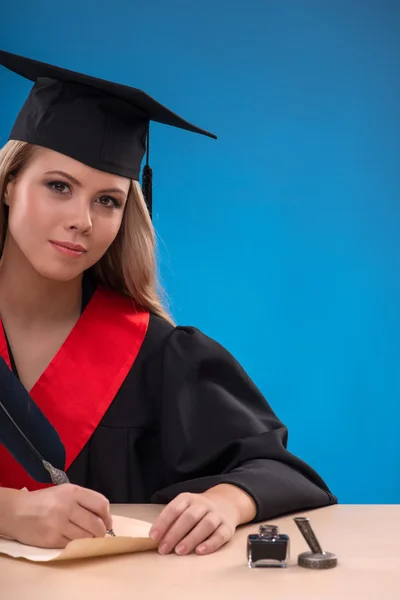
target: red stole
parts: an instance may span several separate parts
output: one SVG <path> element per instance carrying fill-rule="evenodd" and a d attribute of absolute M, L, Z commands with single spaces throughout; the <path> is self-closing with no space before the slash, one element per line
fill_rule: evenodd
<path fill-rule="evenodd" d="M 134 309 L 133 301 L 114 292 L 98 288 L 77 323 L 56 355 L 29 393 L 31 397 L 56 429 L 66 449 L 66 470 L 70 467 L 92 435 L 112 402 L 135 361 L 138 355 L 146 335 L 150 316 L 148 312 Z M 0 443 L 0 486 L 20 489 L 25 487 L 30 491 L 50 486 L 35 482 Z M 6 340 L 2 325 L 0 320 L 0 354 L 11 369 Z"/>

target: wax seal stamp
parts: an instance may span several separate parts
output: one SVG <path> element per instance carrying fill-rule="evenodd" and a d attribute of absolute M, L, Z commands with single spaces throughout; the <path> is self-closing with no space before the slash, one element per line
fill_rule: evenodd
<path fill-rule="evenodd" d="M 323 551 L 321 546 L 317 539 L 315 534 L 311 526 L 309 519 L 305 517 L 295 517 L 294 520 L 301 533 L 309 546 L 311 551 L 299 554 L 298 561 L 299 566 L 311 569 L 329 569 L 337 566 L 337 558 L 335 554 Z"/>

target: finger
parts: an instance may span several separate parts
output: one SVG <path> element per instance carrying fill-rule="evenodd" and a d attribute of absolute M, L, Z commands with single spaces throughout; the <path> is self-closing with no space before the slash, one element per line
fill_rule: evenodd
<path fill-rule="evenodd" d="M 68 542 L 77 539 L 90 538 L 94 538 L 93 534 L 70 521 L 68 521 L 63 529 L 63 534 L 68 540 Z"/>
<path fill-rule="evenodd" d="M 205 540 L 207 540 L 218 528 L 221 524 L 221 517 L 215 512 L 212 511 L 207 513 L 188 535 L 181 540 L 175 548 L 175 552 L 180 555 L 189 554 L 199 545 Z"/>
<path fill-rule="evenodd" d="M 159 550 L 161 554 L 166 554 L 176 547 L 187 534 L 202 520 L 209 510 L 208 506 L 202 503 L 197 503 L 188 507 L 175 522 L 166 533 L 164 537 L 161 540 Z"/>
<path fill-rule="evenodd" d="M 61 535 L 60 538 L 60 546 L 57 547 L 61 548 L 65 548 L 70 541 L 70 539 L 63 535 Z"/>
<path fill-rule="evenodd" d="M 93 513 L 102 519 L 107 530 L 112 529 L 112 518 L 110 512 L 110 503 L 103 495 L 91 490 L 80 487 L 76 487 L 76 497 L 77 501 L 80 506 Z"/>
<path fill-rule="evenodd" d="M 92 537 L 105 537 L 107 529 L 105 523 L 100 517 L 86 509 L 82 508 L 80 505 L 76 504 L 74 508 L 69 517 L 69 521 L 76 526 L 81 529 L 85 531 Z"/>
<path fill-rule="evenodd" d="M 52 536 L 48 539 L 43 539 L 40 547 L 46 548 L 49 549 L 61 549 L 66 547 L 67 545 L 71 540 L 65 536 L 61 534 L 54 536 Z"/>
<path fill-rule="evenodd" d="M 170 528 L 182 514 L 190 505 L 191 498 L 191 494 L 180 494 L 164 508 L 150 530 L 149 534 L 152 539 L 158 542 L 162 539 Z"/>
<path fill-rule="evenodd" d="M 196 549 L 196 553 L 202 555 L 211 554 L 217 550 L 230 540 L 233 535 L 234 531 L 227 525 L 223 522 L 210 537 L 199 545 Z"/>

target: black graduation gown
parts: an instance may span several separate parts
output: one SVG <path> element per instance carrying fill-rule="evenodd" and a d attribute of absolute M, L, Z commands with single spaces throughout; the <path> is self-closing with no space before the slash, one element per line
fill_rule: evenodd
<path fill-rule="evenodd" d="M 102 493 L 113 503 L 167 503 L 182 492 L 200 493 L 220 483 L 234 484 L 248 493 L 255 501 L 257 508 L 256 521 L 269 519 L 280 515 L 333 504 L 338 502 L 319 475 L 309 465 L 287 451 L 287 429 L 279 420 L 263 396 L 242 368 L 226 349 L 194 327 L 174 327 L 152 313 L 146 336 L 136 361 L 97 428 L 81 452 L 67 471 L 70 481 Z M 83 289 L 83 311 L 89 301 L 94 290 L 85 282 Z M 10 358 L 14 373 L 18 376 L 10 348 Z"/>

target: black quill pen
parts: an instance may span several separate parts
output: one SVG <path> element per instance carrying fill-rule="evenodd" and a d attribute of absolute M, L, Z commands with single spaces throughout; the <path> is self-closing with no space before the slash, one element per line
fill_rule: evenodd
<path fill-rule="evenodd" d="M 4 445 L 16 460 L 34 480 L 43 483 L 68 483 L 68 478 L 64 472 L 66 457 L 65 448 L 57 432 L 32 399 L 18 378 L 10 371 L 3 358 L 0 357 L 0 443 Z"/>
<path fill-rule="evenodd" d="M 52 483 L 57 485 L 70 482 L 63 469 L 65 469 L 66 455 L 64 446 L 56 430 L 35 403 L 20 381 L 10 370 L 2 357 L 0 357 L 0 443 L 4 445 L 14 458 L 27 472 L 34 480 L 43 483 Z M 108 535 L 116 536 L 112 529 L 107 531 Z"/>

